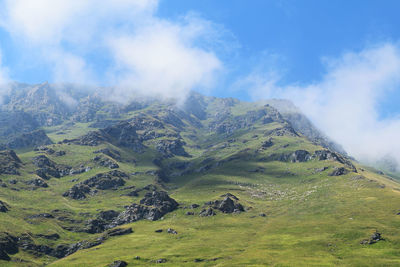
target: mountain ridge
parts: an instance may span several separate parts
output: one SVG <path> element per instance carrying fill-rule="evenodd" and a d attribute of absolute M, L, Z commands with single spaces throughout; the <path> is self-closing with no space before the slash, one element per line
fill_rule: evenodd
<path fill-rule="evenodd" d="M 55 108 L 58 101 L 47 98 L 51 85 L 43 84 L 43 88 L 29 87 L 34 92 L 30 96 L 42 91 L 39 98 L 22 108 L 25 99 L 22 95 L 2 108 L 6 115 L 28 110 L 36 124 L 21 129 L 21 135 L 28 136 L 34 131 L 41 131 L 33 137 L 22 139 L 11 129 L 7 133 L 7 125 L 1 125 L 8 141 L 0 155 L 0 263 L 5 266 L 39 266 L 43 265 L 64 266 L 104 266 L 118 260 L 134 265 L 149 266 L 159 263 L 169 266 L 301 265 L 341 265 L 398 264 L 400 259 L 395 252 L 400 239 L 398 216 L 400 185 L 388 177 L 361 165 L 347 156 L 324 145 L 318 138 L 325 138 L 311 123 L 297 125 L 289 120 L 297 120 L 292 110 L 282 109 L 282 113 L 269 102 L 258 105 L 231 98 L 205 97 L 198 93 L 192 93 L 181 107 L 172 102 L 146 99 L 137 100 L 125 105 L 103 101 L 97 96 L 79 96 L 78 104 L 63 114 L 42 104 L 47 103 Z M 303 126 L 310 137 L 300 132 Z M 50 120 L 42 120 L 44 111 Z M 13 152 L 11 144 L 18 144 Z M 288 102 L 278 101 L 289 106 Z"/>

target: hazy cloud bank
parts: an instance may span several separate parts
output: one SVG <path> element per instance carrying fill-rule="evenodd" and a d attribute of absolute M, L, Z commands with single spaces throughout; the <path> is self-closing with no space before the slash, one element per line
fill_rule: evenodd
<path fill-rule="evenodd" d="M 400 163 L 400 144 L 399 140 L 400 126 L 400 117 L 380 119 L 378 107 L 380 103 L 391 90 L 400 90 L 400 48 L 397 44 L 388 43 L 366 49 L 360 52 L 352 52 L 346 53 L 337 59 L 323 59 L 326 66 L 326 73 L 321 80 L 302 86 L 297 85 L 277 86 L 280 81 L 279 71 L 266 73 L 255 72 L 242 79 L 238 83 L 240 87 L 249 89 L 255 99 L 273 97 L 290 99 L 322 130 L 334 140 L 340 144 L 352 155 L 365 162 L 375 162 L 386 156 L 394 157 Z"/>
<path fill-rule="evenodd" d="M 207 88 L 212 82 L 216 73 L 223 65 L 211 48 L 205 46 L 203 41 L 216 32 L 212 23 L 190 14 L 178 21 L 169 21 L 157 17 L 156 13 L 158 5 L 158 0 L 91 0 L 81 1 L 59 0 L 6 0 L 0 6 L 0 26 L 10 33 L 14 41 L 21 45 L 22 49 L 34 51 L 35 59 L 52 68 L 54 82 L 68 82 L 84 84 L 102 84 L 106 81 L 116 89 L 112 92 L 101 92 L 118 100 L 128 100 L 138 94 L 149 96 L 183 99 L 190 90 L 196 88 Z M 100 74 L 96 66 L 98 61 L 107 61 L 107 67 Z"/>

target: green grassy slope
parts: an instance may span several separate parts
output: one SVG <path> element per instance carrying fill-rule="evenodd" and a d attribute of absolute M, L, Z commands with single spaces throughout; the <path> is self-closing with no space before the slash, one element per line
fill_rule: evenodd
<path fill-rule="evenodd" d="M 41 255 L 35 256 L 21 249 L 17 254 L 11 255 L 12 261 L 0 261 L 0 266 L 39 266 L 46 264 L 53 266 L 105 266 L 115 260 L 124 260 L 131 266 L 153 266 L 158 259 L 167 259 L 163 266 L 394 266 L 400 265 L 400 216 L 396 215 L 400 207 L 400 184 L 388 178 L 356 164 L 358 171 L 339 176 L 328 176 L 334 169 L 344 165 L 334 160 L 312 160 L 305 162 L 283 162 L 270 159 L 271 155 L 288 153 L 301 149 L 312 153 L 323 148 L 310 142 L 304 137 L 287 134 L 279 136 L 270 133 L 285 126 L 284 122 L 263 123 L 259 120 L 234 130 L 231 134 L 217 134 L 207 126 L 212 125 L 213 118 L 209 116 L 201 122 L 204 127 L 197 127 L 190 121 L 192 116 L 182 119 L 184 126 L 180 129 L 166 122 L 160 131 L 171 133 L 178 132 L 185 142 L 185 149 L 192 157 L 174 156 L 163 160 L 163 166 L 169 175 L 170 182 L 157 185 L 180 203 L 180 208 L 164 216 L 160 221 L 138 221 L 121 227 L 133 227 L 134 233 L 110 238 L 101 245 L 79 251 L 62 259 Z M 144 141 L 147 148 L 144 153 L 136 153 L 129 149 L 106 143 L 92 147 L 66 143 L 50 145 L 55 151 L 64 150 L 67 155 L 59 157 L 47 155 L 53 161 L 75 167 L 81 164 L 92 167 L 90 171 L 82 174 L 47 180 L 49 187 L 30 191 L 24 182 L 35 177 L 32 158 L 45 152 L 17 151 L 23 163 L 20 176 L 4 175 L 0 177 L 7 187 L 0 187 L 0 199 L 10 205 L 10 212 L 0 213 L 0 231 L 18 236 L 24 233 L 29 234 L 37 243 L 54 247 L 60 244 L 70 244 L 84 240 L 94 240 L 102 235 L 68 231 L 62 227 L 72 224 L 52 219 L 28 219 L 30 215 L 61 210 L 67 213 L 77 227 L 103 210 L 123 211 L 125 205 L 139 202 L 145 192 L 140 192 L 138 197 L 120 196 L 132 190 L 123 188 L 131 186 L 139 188 L 155 182 L 155 177 L 145 172 L 158 169 L 153 160 L 160 155 L 155 149 L 155 142 L 166 137 Z M 63 193 L 76 183 L 110 169 L 95 164 L 91 159 L 96 155 L 92 152 L 107 147 L 120 152 L 122 160 L 118 161 L 120 171 L 139 174 L 131 176 L 120 190 L 102 190 L 84 200 L 75 200 L 63 197 Z M 246 212 L 227 214 L 217 211 L 217 216 L 207 217 L 197 216 L 205 202 L 218 199 L 229 192 L 238 197 L 241 204 L 246 207 Z M 75 125 L 46 128 L 51 139 L 55 142 L 78 137 L 92 130 L 87 124 L 80 123 Z M 241 116 L 254 109 L 249 103 L 236 104 L 229 108 L 231 113 L 226 120 L 234 122 L 238 120 L 235 116 Z M 172 162 L 191 162 L 189 171 L 183 174 L 177 174 L 169 167 Z M 361 241 L 370 237 L 377 229 L 385 240 L 369 245 L 360 245 Z M 221 113 L 222 100 L 215 99 L 208 105 L 207 114 Z M 55 241 L 34 237 L 44 233 L 59 233 L 60 239 Z M 162 107 L 155 106 L 140 112 L 161 116 Z M 272 138 L 273 146 L 261 150 L 262 143 Z M 177 235 L 165 233 L 168 227 L 177 230 Z M 200 207 L 195 209 L 185 208 L 196 202 Z M 187 211 L 194 211 L 194 216 L 185 215 Z M 12 179 L 19 181 L 14 185 L 8 183 Z M 205 162 L 212 162 L 208 168 L 204 168 Z M 155 233 L 156 229 L 164 229 L 163 233 Z M 327 167 L 323 172 L 315 170 Z M 129 115 L 137 116 L 138 112 Z"/>

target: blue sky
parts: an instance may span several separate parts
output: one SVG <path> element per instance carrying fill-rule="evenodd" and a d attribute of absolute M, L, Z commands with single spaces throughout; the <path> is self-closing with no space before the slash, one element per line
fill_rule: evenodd
<path fill-rule="evenodd" d="M 69 82 L 92 85 L 107 98 L 123 102 L 140 95 L 147 95 L 184 100 L 190 90 L 196 90 L 209 95 L 239 98 L 243 100 L 260 100 L 273 97 L 290 99 L 321 129 L 331 138 L 344 146 L 349 153 L 365 161 L 374 161 L 389 154 L 400 162 L 400 144 L 398 136 L 400 129 L 400 44 L 400 1 L 338 0 L 333 1 L 311 0 L 129 0 L 89 0 L 81 1 L 59 0 L 0 0 L 0 84 L 12 81 L 39 83 L 46 81 L 57 83 Z M 102 90 L 99 86 L 114 86 Z"/>
<path fill-rule="evenodd" d="M 228 52 L 219 54 L 227 69 L 222 78 L 209 93 L 218 96 L 232 96 L 247 100 L 252 99 L 246 90 L 226 91 L 237 77 L 246 75 L 255 65 L 265 68 L 273 67 L 281 69 L 282 75 L 281 84 L 306 84 L 320 79 L 326 72 L 321 58 L 328 57 L 335 58 L 348 51 L 359 51 L 368 46 L 386 42 L 398 42 L 400 38 L 400 20 L 398 14 L 400 7 L 400 1 L 346 1 L 342 0 L 330 1 L 306 0 L 302 1 L 286 0 L 269 1 L 261 0 L 244 1 L 240 0 L 161 0 L 156 11 L 156 16 L 177 22 L 188 13 L 194 13 L 204 19 L 216 24 L 228 32 L 224 38 L 230 48 Z M 10 79 L 26 82 L 37 83 L 45 80 L 54 81 L 51 64 L 39 62 L 35 56 L 35 48 L 29 50 L 21 40 L 13 38 L 7 30 L 0 28 L 0 46 L 3 56 L 3 65 L 8 67 Z M 380 116 L 387 117 L 400 112 L 400 106 L 396 104 L 400 98 L 400 90 L 396 90 L 384 98 L 380 103 Z M 99 73 L 109 64 L 109 59 L 97 51 L 85 55 Z"/>
<path fill-rule="evenodd" d="M 275 54 L 281 57 L 276 64 L 285 70 L 283 83 L 307 83 L 321 78 L 325 71 L 321 58 L 326 57 L 336 57 L 347 51 L 360 51 L 367 46 L 389 41 L 397 43 L 400 38 L 400 18 L 398 12 L 400 8 L 400 1 L 340 0 L 331 1 L 309 0 L 298 1 L 292 0 L 271 1 L 259 0 L 246 1 L 240 0 L 204 0 L 200 1 L 192 0 L 183 1 L 179 0 L 165 0 L 160 4 L 159 15 L 171 18 L 177 18 L 186 12 L 192 10 L 213 21 L 222 25 L 232 32 L 241 46 L 236 64 L 248 69 L 250 64 L 254 64 L 254 60 L 264 53 Z M 382 103 L 381 112 L 383 116 L 400 113 L 400 106 L 398 102 L 400 98 L 400 89 L 392 94 L 388 95 Z M 244 91 L 235 95 L 241 98 L 249 98 Z"/>

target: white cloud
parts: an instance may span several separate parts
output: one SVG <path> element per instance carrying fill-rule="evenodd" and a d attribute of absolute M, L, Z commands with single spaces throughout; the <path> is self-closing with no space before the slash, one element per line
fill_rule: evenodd
<path fill-rule="evenodd" d="M 320 81 L 304 86 L 295 85 L 283 86 L 278 86 L 279 79 L 275 79 L 255 72 L 242 81 L 249 88 L 255 98 L 277 97 L 290 99 L 321 129 L 329 136 L 340 144 L 352 155 L 365 162 L 375 162 L 388 154 L 400 161 L 400 144 L 399 140 L 400 126 L 400 118 L 392 118 L 380 119 L 379 114 L 379 103 L 393 90 L 400 90 L 400 48 L 394 44 L 387 43 L 382 45 L 366 49 L 358 53 L 347 53 L 338 59 L 324 59 L 327 69 L 327 73 Z"/>
<path fill-rule="evenodd" d="M 3 66 L 2 53 L 1 49 L 0 51 L 0 105 L 1 105 L 3 101 L 3 97 L 6 92 L 7 88 L 7 84 L 9 80 L 8 73 L 8 69 Z"/>
<path fill-rule="evenodd" d="M 122 69 L 124 74 L 118 78 L 120 87 L 127 89 L 146 95 L 156 95 L 166 98 L 175 97 L 181 99 L 188 93 L 189 89 L 197 87 L 207 87 L 212 81 L 213 75 L 222 65 L 214 53 L 206 51 L 195 46 L 193 41 L 200 35 L 198 30 L 201 25 L 195 25 L 191 23 L 187 25 L 178 25 L 163 21 L 154 21 L 153 24 L 142 28 L 132 36 L 125 36 L 114 38 L 109 38 L 109 45 L 118 68 Z"/>
<path fill-rule="evenodd" d="M 2 57 L 3 58 L 1 50 L 0 51 L 0 85 L 3 85 L 8 82 L 8 71 L 3 65 L 3 61 Z"/>
<path fill-rule="evenodd" d="M 116 99 L 125 100 L 136 94 L 142 94 L 166 98 L 177 97 L 181 99 L 192 89 L 199 87 L 207 87 L 213 79 L 216 71 L 221 68 L 221 63 L 215 54 L 204 47 L 204 41 L 217 32 L 211 23 L 195 16 L 189 15 L 180 21 L 167 21 L 155 16 L 159 0 L 89 0 L 81 1 L 59 0 L 6 0 L 0 7 L 2 14 L 0 24 L 17 42 L 38 53 L 37 60 L 49 66 L 53 71 L 53 80 L 58 82 L 93 83 L 104 83 L 106 78 L 112 80 L 117 89 L 111 95 Z M 99 73 L 95 63 L 97 59 L 104 62 L 109 62 L 109 68 Z"/>

